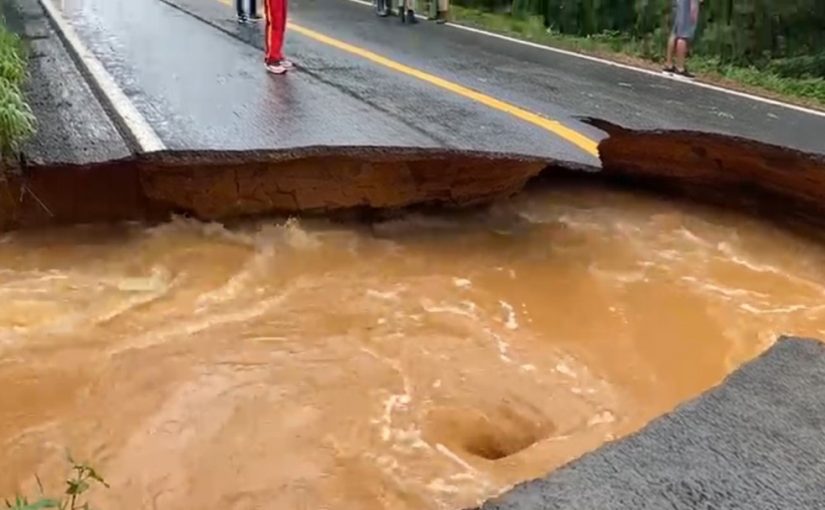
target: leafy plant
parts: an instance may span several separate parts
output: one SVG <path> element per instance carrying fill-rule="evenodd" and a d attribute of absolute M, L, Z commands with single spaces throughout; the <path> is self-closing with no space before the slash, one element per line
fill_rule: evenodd
<path fill-rule="evenodd" d="M 0 24 L 0 164 L 12 157 L 19 151 L 21 143 L 34 134 L 36 127 L 36 120 L 31 109 L 24 99 L 21 87 L 27 76 L 23 45 L 18 37 L 7 29 L 4 24 Z"/>
<path fill-rule="evenodd" d="M 96 470 L 88 464 L 76 462 L 69 456 L 69 461 L 72 465 L 70 476 L 65 481 L 66 486 L 64 497 L 59 499 L 45 497 L 43 487 L 38 476 L 36 478 L 40 493 L 40 497 L 32 501 L 23 496 L 17 496 L 11 501 L 7 499 L 5 503 L 6 508 L 12 510 L 36 510 L 47 509 L 70 510 L 91 510 L 90 502 L 82 502 L 84 494 L 95 484 L 109 488 L 108 484 Z"/>
<path fill-rule="evenodd" d="M 4 78 L 0 76 L 0 157 L 9 157 L 19 149 L 21 143 L 35 132 L 36 119 L 31 109 L 24 99 L 22 94 L 18 87 Z M 0 75 L 2 72 L 2 63 L 0 63 Z"/>
<path fill-rule="evenodd" d="M 0 32 L 0 76 L 15 85 L 22 83 L 26 76 L 26 61 L 24 57 L 24 49 L 18 36 L 3 28 Z"/>

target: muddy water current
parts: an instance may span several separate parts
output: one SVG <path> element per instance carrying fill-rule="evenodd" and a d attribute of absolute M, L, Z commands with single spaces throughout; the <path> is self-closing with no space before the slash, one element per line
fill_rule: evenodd
<path fill-rule="evenodd" d="M 58 490 L 66 469 L 65 450 L 90 461 L 107 477 L 111 489 L 92 492 L 98 507 L 127 509 L 457 509 L 469 507 L 524 479 L 539 476 L 612 439 L 621 437 L 711 386 L 786 333 L 825 338 L 825 247 L 743 216 L 612 191 L 572 188 L 533 191 L 488 211 L 446 216 L 412 216 L 371 225 L 346 225 L 317 221 L 270 221 L 224 226 L 179 219 L 159 226 L 82 227 L 4 235 L 0 249 L 0 496 L 34 492 L 36 472 L 48 489 Z"/>

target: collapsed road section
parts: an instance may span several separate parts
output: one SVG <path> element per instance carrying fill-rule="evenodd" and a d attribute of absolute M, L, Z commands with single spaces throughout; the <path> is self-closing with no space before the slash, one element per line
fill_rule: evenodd
<path fill-rule="evenodd" d="M 0 184 L 0 223 L 6 228 L 61 223 L 168 219 L 172 213 L 191 215 L 203 220 L 221 220 L 267 214 L 324 214 L 360 209 L 395 209 L 424 205 L 458 207 L 476 205 L 514 194 L 548 165 L 546 161 L 530 157 L 434 150 L 336 147 L 248 153 L 204 152 L 197 153 L 163 152 L 137 155 L 123 160 L 82 165 L 29 166 L 22 174 L 7 176 Z"/>
<path fill-rule="evenodd" d="M 0 181 L 0 224 L 5 229 L 48 224 L 129 220 L 163 220 L 176 213 L 207 220 L 225 220 L 256 215 L 328 214 L 353 210 L 395 210 L 415 206 L 467 207 L 488 203 L 518 193 L 534 176 L 574 173 L 582 178 L 651 187 L 693 200 L 707 201 L 779 218 L 790 218 L 822 226 L 825 216 L 825 157 L 718 134 L 683 132 L 638 132 L 599 122 L 612 136 L 599 145 L 603 170 L 529 156 L 448 150 L 375 147 L 316 147 L 278 151 L 221 152 L 217 151 L 147 153 L 101 163 L 43 165 L 31 164 Z"/>
<path fill-rule="evenodd" d="M 194 115 L 170 116 L 158 131 L 174 150 L 133 153 L 127 130 L 73 67 L 42 14 L 33 9 L 20 20 L 37 53 L 31 90 L 42 129 L 19 166 L 6 168 L 0 183 L 0 228 L 135 221 L 142 223 L 13 233 L 3 237 L 4 294 L 14 297 L 3 311 L 3 348 L 10 352 L 0 372 L 15 405 L 6 406 L 0 434 L 13 447 L 0 461 L 12 480 L 0 479 L 0 489 L 13 493 L 34 472 L 56 481 L 61 459 L 43 448 L 72 440 L 102 462 L 113 491 L 101 496 L 110 508 L 148 499 L 165 509 L 229 505 L 323 508 L 343 501 L 355 508 L 462 508 L 479 502 L 627 434 L 716 382 L 791 326 L 822 334 L 821 246 L 722 219 L 718 211 L 682 210 L 602 192 L 522 196 L 471 218 L 447 215 L 372 222 L 369 229 L 307 221 L 245 221 L 237 228 L 169 218 L 174 215 L 221 221 L 253 217 L 397 212 L 410 208 L 468 208 L 512 197 L 534 181 L 573 176 L 580 181 L 646 188 L 821 228 L 825 214 L 825 160 L 820 156 L 722 133 L 631 129 L 596 120 L 601 161 L 568 157 L 570 147 L 506 116 L 477 109 L 453 97 L 434 100 L 440 114 L 405 117 L 384 98 L 365 98 L 353 92 L 367 68 L 363 62 L 330 77 L 324 66 L 342 57 L 304 43 L 299 88 L 277 87 L 245 72 L 232 75 L 232 86 L 252 85 L 266 105 L 235 117 L 208 102 L 219 95 L 160 94 L 178 77 L 107 55 L 143 86 L 134 99 L 152 121 L 198 101 Z M 815 463 L 821 455 L 821 344 L 787 339 L 710 393 L 638 433 L 489 502 L 482 508 L 694 508 L 698 506 L 821 507 L 815 488 L 825 478 Z M 229 57 L 258 59 L 244 46 L 224 44 L 180 8 L 161 17 Z M 90 2 L 110 23 L 135 22 L 117 8 L 158 13 L 160 2 Z M 210 66 L 197 66 L 184 79 L 216 83 Z M 386 72 L 377 81 L 426 92 Z M 179 44 L 158 59 L 190 58 Z M 255 117 L 260 110 L 286 115 L 277 123 Z M 766 254 L 768 240 L 794 254 Z"/>

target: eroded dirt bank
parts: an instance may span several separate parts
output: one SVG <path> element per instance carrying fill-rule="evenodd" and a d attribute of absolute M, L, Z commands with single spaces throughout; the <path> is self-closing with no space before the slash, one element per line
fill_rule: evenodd
<path fill-rule="evenodd" d="M 327 148 L 320 147 L 285 151 L 247 152 L 167 152 L 147 154 L 110 162 L 84 165 L 30 166 L 2 181 L 3 190 L 0 194 L 0 223 L 4 229 L 47 224 L 166 218 L 172 213 L 190 214 L 205 221 L 263 214 L 324 213 L 362 208 L 375 209 L 396 209 L 414 205 L 464 207 L 487 202 L 516 193 L 548 164 L 546 160 L 502 154 L 484 154 L 440 150 L 368 148 Z"/>
<path fill-rule="evenodd" d="M 610 136 L 600 144 L 599 149 L 603 167 L 602 176 L 610 180 L 622 182 L 634 186 L 651 187 L 687 198 L 741 209 L 761 215 L 796 220 L 800 219 L 820 227 L 825 225 L 825 157 L 727 135 L 686 131 L 634 131 L 604 121 L 590 119 L 589 123 L 608 132 Z M 822 144 L 825 149 L 825 133 L 822 133 Z"/>
<path fill-rule="evenodd" d="M 166 152 L 141 155 L 115 161 L 82 165 L 29 166 L 0 180 L 0 228 L 7 229 L 48 224 L 127 220 L 166 219 L 173 213 L 189 214 L 201 219 L 218 220 L 265 214 L 328 213 L 356 209 L 399 209 L 411 206 L 463 207 L 485 203 L 517 193 L 537 174 L 571 173 L 638 186 L 653 187 L 691 199 L 707 201 L 793 219 L 802 219 L 819 226 L 825 224 L 825 157 L 724 135 L 681 131 L 633 131 L 601 121 L 589 121 L 611 134 L 599 147 L 603 168 L 601 172 L 572 168 L 558 162 L 510 154 L 466 152 L 435 149 L 348 147 L 316 147 L 284 151 L 246 152 Z"/>

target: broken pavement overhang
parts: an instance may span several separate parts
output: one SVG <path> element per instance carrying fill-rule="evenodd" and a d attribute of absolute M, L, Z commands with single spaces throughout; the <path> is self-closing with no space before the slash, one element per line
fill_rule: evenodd
<path fill-rule="evenodd" d="M 799 221 L 819 227 L 825 227 L 825 156 L 806 153 L 788 148 L 728 135 L 701 132 L 660 130 L 652 131 L 630 130 L 601 120 L 585 119 L 588 123 L 607 132 L 610 136 L 600 143 L 599 150 L 603 168 L 600 174 L 602 178 L 636 187 L 654 188 L 695 201 L 701 201 L 738 209 L 773 219 Z M 821 148 L 825 152 L 825 132 Z"/>
<path fill-rule="evenodd" d="M 0 183 L 0 227 L 5 229 L 52 224 L 132 220 L 164 220 L 174 213 L 191 215 L 204 220 L 220 220 L 268 214 L 329 214 L 351 210 L 398 210 L 413 206 L 465 207 L 487 203 L 517 193 L 536 175 L 576 175 L 585 180 L 616 182 L 638 188 L 655 188 L 690 199 L 716 203 L 825 227 L 825 157 L 726 135 L 683 131 L 634 131 L 594 119 L 587 121 L 610 134 L 599 146 L 603 170 L 577 168 L 563 162 L 522 155 L 451 150 L 380 147 L 313 147 L 286 150 L 230 152 L 215 151 L 150 153 L 114 161 L 81 165 L 29 165 L 20 174 L 10 173 Z"/>
<path fill-rule="evenodd" d="M 474 153 L 451 150 L 372 147 L 311 147 L 293 150 L 229 152 L 214 151 L 150 153 L 114 161 L 84 165 L 29 166 L 18 175 L 8 174 L 0 190 L 0 223 L 5 229 L 40 225 L 107 221 L 164 219 L 175 213 L 191 215 L 204 220 L 219 220 L 256 215 L 309 213 L 324 214 L 356 209 L 398 209 L 418 205 L 465 207 L 485 203 L 518 192 L 549 163 L 543 159 L 496 153 Z"/>

